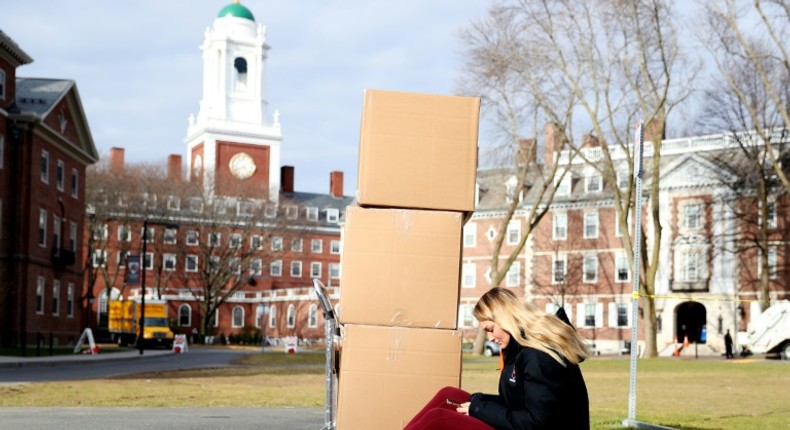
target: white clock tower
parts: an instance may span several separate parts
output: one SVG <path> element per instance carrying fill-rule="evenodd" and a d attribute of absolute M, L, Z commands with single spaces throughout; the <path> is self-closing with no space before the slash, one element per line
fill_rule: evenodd
<path fill-rule="evenodd" d="M 197 117 L 190 115 L 186 139 L 189 180 L 202 182 L 207 194 L 231 196 L 272 201 L 277 201 L 280 188 L 279 164 L 282 136 L 278 111 L 269 121 L 265 96 L 265 61 L 269 46 L 265 44 L 265 27 L 256 23 L 253 14 L 237 0 L 221 9 L 211 28 L 206 29 L 203 46 L 203 92 Z"/>

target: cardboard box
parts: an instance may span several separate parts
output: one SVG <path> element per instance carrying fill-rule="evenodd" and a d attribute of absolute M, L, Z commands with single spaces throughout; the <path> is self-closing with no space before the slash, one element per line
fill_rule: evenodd
<path fill-rule="evenodd" d="M 409 93 L 375 90 L 365 90 L 360 139 L 357 200 L 361 206 L 420 208 L 470 212 L 474 210 L 480 98 Z"/>
<path fill-rule="evenodd" d="M 345 329 L 340 366 L 337 419 L 337 429 L 342 430 L 401 430 L 442 387 L 449 386 L 460 387 L 462 337 L 460 331 L 448 330 L 347 325 Z"/>
<path fill-rule="evenodd" d="M 457 325 L 457 317 L 459 296 L 462 228 L 462 213 L 456 212 L 348 207 L 346 213 L 346 220 L 342 233 L 341 277 L 339 321 L 344 324 L 360 324 L 455 329 Z"/>

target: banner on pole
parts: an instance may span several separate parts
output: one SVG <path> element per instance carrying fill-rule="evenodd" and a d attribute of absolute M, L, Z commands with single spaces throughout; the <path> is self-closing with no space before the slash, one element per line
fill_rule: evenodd
<path fill-rule="evenodd" d="M 127 255 L 127 285 L 140 285 L 140 267 L 141 263 L 140 259 L 140 255 Z"/>

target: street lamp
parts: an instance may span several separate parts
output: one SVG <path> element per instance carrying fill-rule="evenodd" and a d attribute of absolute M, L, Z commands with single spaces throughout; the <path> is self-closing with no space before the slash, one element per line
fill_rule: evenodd
<path fill-rule="evenodd" d="M 139 333 L 137 340 L 140 355 L 144 355 L 144 343 L 145 339 L 144 335 L 145 323 L 145 307 L 146 285 L 146 260 L 148 236 L 148 225 L 162 225 L 169 229 L 176 229 L 180 228 L 177 224 L 150 222 L 146 219 L 143 223 L 142 246 L 142 257 L 141 280 L 141 287 L 142 293 L 140 310 Z"/>

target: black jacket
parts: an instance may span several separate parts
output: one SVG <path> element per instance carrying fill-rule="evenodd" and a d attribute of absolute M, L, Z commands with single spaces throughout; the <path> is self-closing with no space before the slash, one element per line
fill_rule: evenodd
<path fill-rule="evenodd" d="M 504 350 L 504 364 L 499 383 L 499 395 L 488 395 L 477 393 L 472 396 L 469 411 L 470 415 L 483 421 L 498 430 L 560 429 L 564 430 L 589 429 L 589 402 L 585 383 L 578 365 L 567 363 L 563 366 L 546 353 L 532 348 L 523 347 L 513 339 Z"/>

